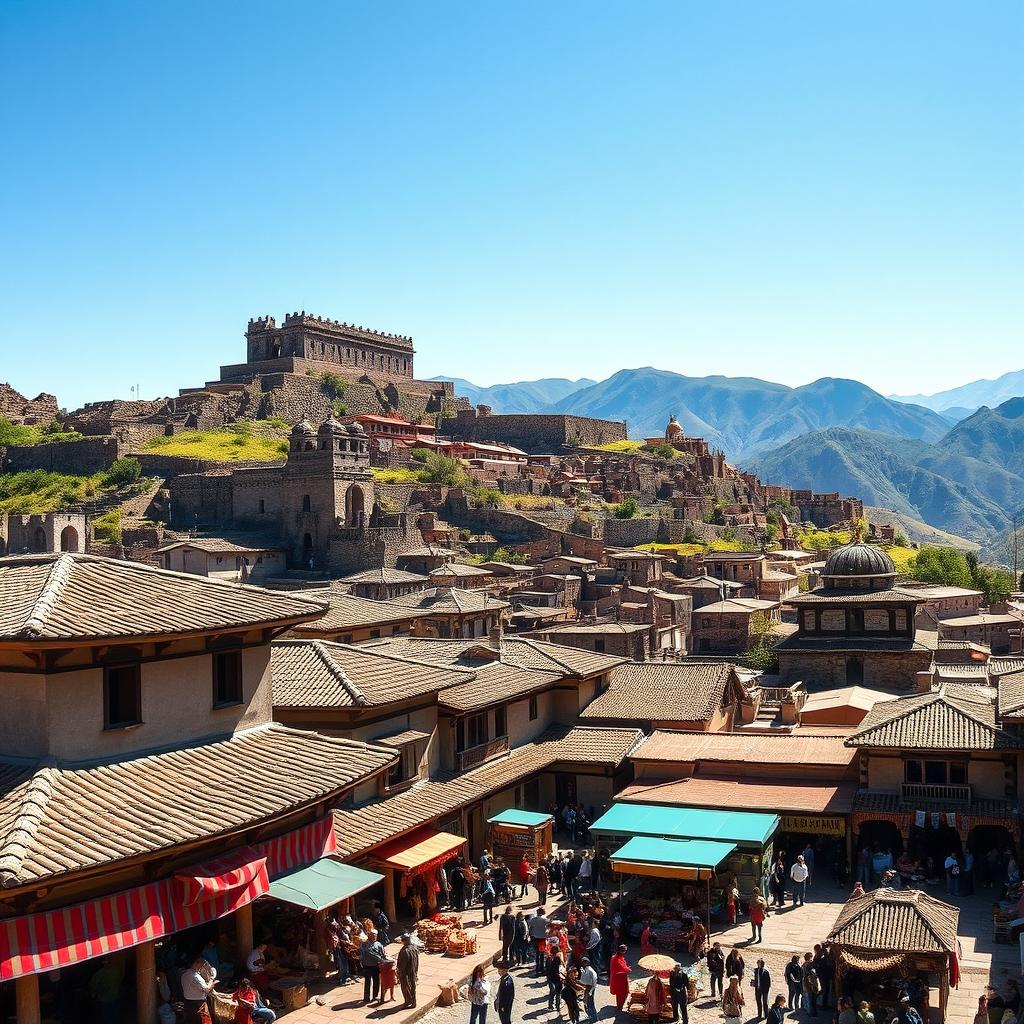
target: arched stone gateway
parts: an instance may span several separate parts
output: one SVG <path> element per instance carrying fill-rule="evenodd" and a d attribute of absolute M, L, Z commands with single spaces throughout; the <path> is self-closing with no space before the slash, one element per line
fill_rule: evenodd
<path fill-rule="evenodd" d="M 62 530 L 60 537 L 60 550 L 63 552 L 80 552 L 80 540 L 78 532 L 73 526 L 69 525 Z"/>

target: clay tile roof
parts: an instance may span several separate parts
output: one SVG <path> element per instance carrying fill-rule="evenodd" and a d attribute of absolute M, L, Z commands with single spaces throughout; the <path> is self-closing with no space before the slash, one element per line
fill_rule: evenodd
<path fill-rule="evenodd" d="M 140 756 L 112 763 L 73 765 L 42 763 L 29 767 L 0 762 L 0 889 L 39 884 L 61 874 L 100 867 L 233 831 L 336 796 L 344 790 L 390 765 L 396 754 L 386 748 L 270 724 L 196 746 Z"/>
<path fill-rule="evenodd" d="M 846 740 L 850 746 L 872 746 L 911 749 L 956 750 L 995 749 L 1015 749 L 1021 745 L 1016 739 L 997 726 L 994 704 L 989 695 L 991 691 L 984 687 L 943 684 L 938 690 L 912 695 L 875 705 L 864 718 L 859 729 Z"/>
<path fill-rule="evenodd" d="M 1008 715 L 1019 716 L 1024 710 L 1024 670 L 1018 672 L 1006 674 L 999 677 L 998 682 L 998 711 L 1000 716 Z"/>
<path fill-rule="evenodd" d="M 578 727 L 570 729 L 558 727 L 549 730 L 535 741 L 515 748 L 506 755 L 460 775 L 423 781 L 396 795 L 353 809 L 335 810 L 335 827 L 341 857 L 349 857 L 364 853 L 388 840 L 432 821 L 453 815 L 466 806 L 559 764 L 597 765 L 619 767 L 643 735 L 639 729 Z"/>
<path fill-rule="evenodd" d="M 990 676 L 1001 676 L 1007 674 L 1014 674 L 1018 672 L 1024 671 L 1024 657 L 1018 656 L 1014 657 L 1002 656 L 994 656 L 988 660 L 988 667 Z"/>
<path fill-rule="evenodd" d="M 474 711 L 549 688 L 558 683 L 564 677 L 559 673 L 516 667 L 496 660 L 477 668 L 473 678 L 461 684 L 444 690 L 438 697 L 439 706 L 457 712 Z"/>
<path fill-rule="evenodd" d="M 910 594 L 894 589 L 872 591 L 844 588 L 828 588 L 786 597 L 785 604 L 795 606 L 808 606 L 833 604 L 844 605 L 857 604 L 870 606 L 892 604 L 904 606 L 913 604 L 921 599 Z"/>
<path fill-rule="evenodd" d="M 444 688 L 472 681 L 475 673 L 467 669 L 444 668 L 387 654 L 376 647 L 356 646 L 319 640 L 283 640 L 273 643 L 271 658 L 275 707 L 302 708 L 332 708 L 381 705 L 433 693 Z"/>
<path fill-rule="evenodd" d="M 957 932 L 959 909 L 939 901 L 921 890 L 880 888 L 849 900 L 840 912 L 828 940 L 863 951 L 901 953 L 955 953 L 957 949 Z"/>
<path fill-rule="evenodd" d="M 488 576 L 494 575 L 491 570 L 473 565 L 453 562 L 449 562 L 430 571 L 428 575 L 432 579 L 437 577 L 450 576 L 458 578 L 466 578 Z"/>
<path fill-rule="evenodd" d="M 615 796 L 618 801 L 704 807 L 759 811 L 768 808 L 781 813 L 846 814 L 852 810 L 857 790 L 856 782 L 800 781 L 782 778 L 758 780 L 721 773 L 698 772 L 684 779 L 658 780 L 645 779 L 627 786 Z"/>
<path fill-rule="evenodd" d="M 329 632 L 342 632 L 353 629 L 405 622 L 426 616 L 427 612 L 384 601 L 370 600 L 332 590 L 319 589 L 310 591 L 292 592 L 327 602 L 328 608 L 324 615 L 314 621 L 301 624 L 295 627 L 294 632 L 298 634 L 317 634 Z"/>
<path fill-rule="evenodd" d="M 158 553 L 165 552 L 183 547 L 194 548 L 212 554 L 237 554 L 286 551 L 280 544 L 270 543 L 262 545 L 253 543 L 249 544 L 241 544 L 222 538 L 208 538 L 190 538 L 165 545 L 157 549 Z"/>
<path fill-rule="evenodd" d="M 759 763 L 777 766 L 786 764 L 846 767 L 858 758 L 857 752 L 845 746 L 843 735 L 806 735 L 794 734 L 764 735 L 719 732 L 715 733 L 657 730 L 630 755 L 633 761 Z"/>
<path fill-rule="evenodd" d="M 349 584 L 364 583 L 393 584 L 416 583 L 427 583 L 427 576 L 402 570 L 383 567 L 363 571 L 344 577 L 340 582 Z"/>
<path fill-rule="evenodd" d="M 728 688 L 735 671 L 731 664 L 725 662 L 674 664 L 653 662 L 624 664 L 613 670 L 608 689 L 593 700 L 581 713 L 582 718 L 618 719 L 629 721 L 710 721 L 727 701 Z"/>
<path fill-rule="evenodd" d="M 391 603 L 425 610 L 433 614 L 464 614 L 505 609 L 509 607 L 508 603 L 492 596 L 483 590 L 472 590 L 437 588 L 397 597 Z"/>
<path fill-rule="evenodd" d="M 0 640 L 40 642 L 75 640 L 79 641 L 196 633 L 274 623 L 296 623 L 314 618 L 323 611 L 323 604 L 306 598 L 247 585 L 159 569 L 138 563 L 90 555 L 65 553 L 0 558 Z"/>

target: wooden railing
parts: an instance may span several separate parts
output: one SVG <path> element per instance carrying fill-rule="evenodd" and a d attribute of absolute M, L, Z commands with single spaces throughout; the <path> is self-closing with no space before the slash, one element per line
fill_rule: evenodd
<path fill-rule="evenodd" d="M 970 804 L 972 796 L 970 785 L 911 783 L 902 783 L 901 788 L 901 798 L 903 802 L 912 803 L 916 801 L 965 804 Z"/>
<path fill-rule="evenodd" d="M 509 739 L 506 735 L 466 749 L 457 754 L 458 770 L 464 771 L 477 766 L 509 751 Z"/>

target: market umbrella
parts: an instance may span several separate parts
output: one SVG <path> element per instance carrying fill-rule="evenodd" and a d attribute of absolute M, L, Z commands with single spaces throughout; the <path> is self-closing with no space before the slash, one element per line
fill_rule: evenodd
<path fill-rule="evenodd" d="M 640 968 L 653 974 L 669 974 L 676 967 L 677 963 L 671 956 L 656 953 L 647 955 L 639 960 L 638 965 Z"/>

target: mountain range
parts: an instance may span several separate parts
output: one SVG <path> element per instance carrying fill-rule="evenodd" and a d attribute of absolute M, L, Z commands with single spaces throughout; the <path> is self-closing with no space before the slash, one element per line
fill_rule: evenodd
<path fill-rule="evenodd" d="M 983 379 L 930 395 L 890 396 L 893 400 L 925 407 L 960 420 L 982 406 L 994 407 L 1012 398 L 1024 395 L 1024 369 L 1007 373 L 993 380 Z"/>
<path fill-rule="evenodd" d="M 621 370 L 602 382 L 556 379 L 480 388 L 456 379 L 456 392 L 491 405 L 495 412 L 561 412 L 626 421 L 630 437 L 660 436 L 670 415 L 675 415 L 687 434 L 704 437 L 735 463 L 758 474 L 764 481 L 854 495 L 866 502 L 981 544 L 984 550 L 998 551 L 1014 515 L 1024 513 L 1024 371 L 924 398 L 942 410 L 883 395 L 854 380 L 824 378 L 796 388 L 752 378 L 716 376 L 697 378 L 648 367 Z M 982 396 L 1018 389 L 1017 393 L 994 405 L 971 406 Z"/>

